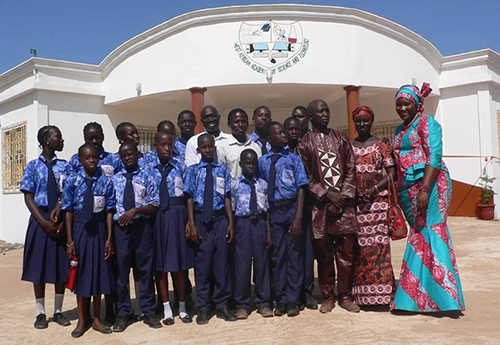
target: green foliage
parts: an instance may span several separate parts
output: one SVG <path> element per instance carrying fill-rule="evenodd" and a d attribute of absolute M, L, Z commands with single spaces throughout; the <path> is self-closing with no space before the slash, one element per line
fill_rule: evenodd
<path fill-rule="evenodd" d="M 492 204 L 493 202 L 493 196 L 498 194 L 494 192 L 492 185 L 493 183 L 496 179 L 496 177 L 489 178 L 488 174 L 486 174 L 482 176 L 481 175 L 479 183 L 481 187 L 481 194 L 479 198 L 480 205 L 481 204 Z"/>

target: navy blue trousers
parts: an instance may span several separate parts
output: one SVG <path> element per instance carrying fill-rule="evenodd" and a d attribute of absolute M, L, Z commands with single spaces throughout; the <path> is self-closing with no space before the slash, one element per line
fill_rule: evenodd
<path fill-rule="evenodd" d="M 304 265 L 304 241 L 302 237 L 292 238 L 292 233 L 289 231 L 296 213 L 297 203 L 276 207 L 276 206 L 270 208 L 269 215 L 273 248 L 272 260 L 273 266 L 274 292 L 277 303 L 293 303 L 299 305 L 301 292 L 303 287 L 304 275 L 303 269 Z"/>
<path fill-rule="evenodd" d="M 149 219 L 139 219 L 132 224 L 121 228 L 115 221 L 115 230 L 114 234 L 118 275 L 117 284 L 117 292 L 118 298 L 117 302 L 118 316 L 127 316 L 131 311 L 131 301 L 129 293 L 129 280 L 130 270 L 132 266 L 136 266 L 139 273 L 139 302 L 140 308 L 143 314 L 150 317 L 154 315 L 154 311 L 155 297 L 153 279 L 154 245 L 153 240 L 154 236 L 152 227 Z"/>
<path fill-rule="evenodd" d="M 311 214 L 309 210 L 304 209 L 302 233 L 304 244 L 304 278 L 302 294 L 302 299 L 307 295 L 312 295 L 314 287 L 314 262 L 315 258 L 314 253 L 314 248 L 312 238 L 311 218 Z"/>
<path fill-rule="evenodd" d="M 221 309 L 226 306 L 232 292 L 229 261 L 229 247 L 226 236 L 228 224 L 227 216 L 220 216 L 215 218 L 207 224 L 202 223 L 201 214 L 195 214 L 195 222 L 201 237 L 199 244 L 195 246 L 195 271 L 196 293 L 196 308 L 199 310 L 209 310 L 212 301 L 216 305 L 216 309 Z M 213 276 L 213 293 L 211 293 L 211 284 Z"/>
<path fill-rule="evenodd" d="M 266 215 L 255 219 L 236 217 L 235 226 L 235 278 L 234 299 L 238 308 L 249 308 L 251 292 L 251 276 L 252 258 L 253 262 L 255 291 L 255 304 L 257 308 L 270 307 L 272 302 L 269 272 L 269 265 L 268 254 L 266 249 L 267 237 L 267 226 Z"/>

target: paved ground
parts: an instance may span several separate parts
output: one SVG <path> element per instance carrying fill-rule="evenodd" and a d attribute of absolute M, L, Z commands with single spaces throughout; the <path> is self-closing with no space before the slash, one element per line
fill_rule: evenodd
<path fill-rule="evenodd" d="M 317 344 L 321 343 L 380 344 L 500 344 L 500 223 L 464 218 L 452 218 L 449 223 L 456 252 L 464 291 L 467 310 L 459 319 L 453 319 L 445 316 L 417 315 L 393 315 L 384 310 L 372 311 L 363 311 L 359 314 L 350 314 L 337 307 L 331 314 L 323 315 L 316 311 L 306 311 L 294 318 L 287 317 L 264 319 L 254 312 L 248 320 L 229 323 L 213 318 L 207 326 L 181 324 L 177 318 L 175 325 L 157 330 L 151 330 L 141 323 L 134 324 L 121 334 L 103 335 L 91 330 L 78 340 L 72 340 L 70 333 L 76 323 L 76 299 L 67 292 L 64 307 L 73 324 L 65 329 L 50 322 L 47 330 L 35 330 L 33 326 L 35 307 L 31 284 L 20 281 L 22 262 L 22 249 L 16 249 L 0 254 L 0 304 L 2 312 L 0 316 L 0 344 L 62 344 L 71 342 L 85 344 L 147 344 L 161 341 L 167 344 L 254 344 L 258 343 L 287 344 Z M 405 242 L 393 242 L 393 264 L 398 278 Z M 48 315 L 53 311 L 53 290 L 49 285 L 46 304 Z"/>

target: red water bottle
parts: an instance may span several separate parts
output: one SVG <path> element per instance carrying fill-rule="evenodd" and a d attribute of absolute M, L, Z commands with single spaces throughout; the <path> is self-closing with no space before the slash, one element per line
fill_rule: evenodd
<path fill-rule="evenodd" d="M 78 272 L 78 259 L 75 255 L 70 263 L 69 274 L 68 280 L 66 282 L 65 287 L 73 292 L 74 290 Z"/>

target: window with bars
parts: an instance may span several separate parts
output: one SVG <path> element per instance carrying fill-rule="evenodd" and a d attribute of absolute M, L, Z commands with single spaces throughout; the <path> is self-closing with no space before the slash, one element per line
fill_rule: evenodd
<path fill-rule="evenodd" d="M 3 193 L 18 193 L 23 175 L 23 170 L 26 164 L 26 123 L 25 121 L 3 128 L 2 131 L 2 161 Z"/>
<path fill-rule="evenodd" d="M 381 137 L 385 137 L 390 138 L 391 142 L 394 137 L 395 131 L 397 127 L 401 124 L 401 121 L 393 121 L 389 122 L 383 122 L 375 123 L 372 127 L 372 132 L 374 136 Z M 343 127 L 339 127 L 336 129 L 346 134 L 348 134 L 348 128 L 349 127 L 345 126 Z"/>
<path fill-rule="evenodd" d="M 140 137 L 139 151 L 142 152 L 147 152 L 152 150 L 153 148 L 154 142 L 154 138 L 156 133 L 156 129 L 151 127 L 139 127 L 138 130 Z"/>

